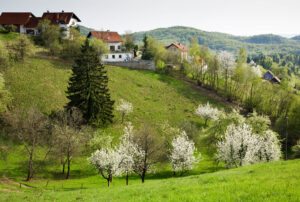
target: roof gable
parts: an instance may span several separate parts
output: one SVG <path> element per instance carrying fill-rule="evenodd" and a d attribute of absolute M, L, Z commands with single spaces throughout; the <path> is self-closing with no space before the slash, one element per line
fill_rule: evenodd
<path fill-rule="evenodd" d="M 29 22 L 31 18 L 35 18 L 35 16 L 30 12 L 3 12 L 0 17 L 0 24 L 7 25 L 24 25 Z"/>
<path fill-rule="evenodd" d="M 69 24 L 72 18 L 76 19 L 79 22 L 81 22 L 79 18 L 72 12 L 50 12 L 45 12 L 47 13 L 43 13 L 42 19 L 45 20 L 49 20 L 51 24 L 55 25 L 60 24 Z"/>
<path fill-rule="evenodd" d="M 90 38 L 92 36 L 97 39 L 99 39 L 106 43 L 123 42 L 122 38 L 121 37 L 118 33 L 119 32 L 102 31 L 91 31 L 88 35 L 87 37 Z"/>
<path fill-rule="evenodd" d="M 180 50 L 186 52 L 189 50 L 182 44 L 180 43 L 173 43 L 168 46 L 166 46 L 166 49 L 168 49 L 173 46 L 174 47 L 175 47 Z"/>

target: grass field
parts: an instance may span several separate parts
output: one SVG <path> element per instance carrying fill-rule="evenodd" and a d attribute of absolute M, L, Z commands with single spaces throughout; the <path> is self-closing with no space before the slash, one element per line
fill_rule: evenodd
<path fill-rule="evenodd" d="M 115 106 L 119 104 L 119 99 L 122 98 L 129 101 L 133 104 L 134 110 L 126 119 L 132 122 L 137 127 L 143 122 L 148 122 L 156 126 L 167 120 L 172 126 L 178 126 L 182 121 L 187 120 L 191 121 L 200 127 L 205 123 L 195 115 L 194 111 L 199 104 L 209 102 L 218 107 L 223 109 L 223 105 L 198 93 L 186 84 L 166 76 L 149 71 L 133 70 L 117 67 L 108 66 L 109 86 L 112 98 L 116 101 Z M 38 57 L 31 57 L 22 62 L 16 64 L 9 68 L 5 73 L 6 86 L 12 94 L 14 99 L 13 102 L 14 106 L 28 107 L 36 104 L 42 111 L 48 114 L 56 110 L 63 109 L 67 102 L 66 93 L 69 78 L 71 74 L 71 64 L 62 61 Z M 111 134 L 118 137 L 123 128 L 121 124 L 121 115 L 115 111 L 115 116 L 114 123 L 106 129 Z"/>
<path fill-rule="evenodd" d="M 47 180 L 36 180 L 29 184 L 39 188 L 25 188 L 24 184 L 21 189 L 18 184 L 9 183 L 5 184 L 0 184 L 0 189 L 1 201 L 22 201 L 25 199 L 29 201 L 74 201 L 78 200 L 91 201 L 300 201 L 300 160 L 293 160 L 253 165 L 235 169 L 221 171 L 199 175 L 193 175 L 186 177 L 180 177 L 176 178 L 172 177 L 165 178 L 161 175 L 158 180 L 154 176 L 143 184 L 141 183 L 139 178 L 131 177 L 129 182 L 129 186 L 125 186 L 125 178 L 114 178 L 110 188 L 107 187 L 106 182 L 100 175 L 88 176 L 70 180 L 50 180 L 47 187 Z"/>

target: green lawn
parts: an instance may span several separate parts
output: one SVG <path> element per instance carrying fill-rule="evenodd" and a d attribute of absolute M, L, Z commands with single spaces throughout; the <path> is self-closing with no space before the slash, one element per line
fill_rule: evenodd
<path fill-rule="evenodd" d="M 39 188 L 19 188 L 19 184 L 0 184 L 0 189 L 1 201 L 22 201 L 25 199 L 31 201 L 74 201 L 78 200 L 91 201 L 300 201 L 300 160 L 295 160 L 291 161 L 284 161 L 254 165 L 235 169 L 226 170 L 200 175 L 194 175 L 186 177 L 173 177 L 157 179 L 154 177 L 142 184 L 139 178 L 131 177 L 129 182 L 129 186 L 125 186 L 125 178 L 114 178 L 110 188 L 108 188 L 104 179 L 97 175 L 82 177 L 70 180 L 50 180 L 46 188 L 47 180 L 35 180 L 30 184 Z"/>

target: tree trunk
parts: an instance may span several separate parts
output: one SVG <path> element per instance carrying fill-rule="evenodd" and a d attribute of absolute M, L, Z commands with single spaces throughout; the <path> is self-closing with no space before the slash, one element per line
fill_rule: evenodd
<path fill-rule="evenodd" d="M 110 178 L 107 178 L 108 187 L 110 187 Z"/>
<path fill-rule="evenodd" d="M 126 178 L 126 185 L 128 185 L 128 173 L 127 171 Z"/>
<path fill-rule="evenodd" d="M 62 171 L 63 176 L 65 172 L 65 163 L 67 162 L 64 162 L 62 166 L 63 166 Z"/>
<path fill-rule="evenodd" d="M 122 116 L 122 122 L 121 123 L 125 122 L 124 121 L 125 113 L 123 111 Z"/>
<path fill-rule="evenodd" d="M 70 171 L 70 167 L 71 161 L 68 155 L 68 161 L 67 159 L 68 167 L 67 172 L 66 179 L 69 179 Z"/>
<path fill-rule="evenodd" d="M 112 174 L 109 174 L 109 179 L 111 183 L 112 181 L 113 177 L 112 179 Z"/>
<path fill-rule="evenodd" d="M 32 177 L 33 162 L 33 152 L 31 152 L 30 155 L 29 163 L 28 168 L 27 178 L 26 181 L 30 181 Z"/>
<path fill-rule="evenodd" d="M 141 176 L 142 180 L 142 183 L 144 183 L 145 179 L 146 170 L 144 169 Z"/>

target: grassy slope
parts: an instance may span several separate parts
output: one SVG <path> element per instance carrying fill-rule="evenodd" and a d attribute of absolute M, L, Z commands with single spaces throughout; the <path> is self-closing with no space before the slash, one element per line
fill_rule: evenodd
<path fill-rule="evenodd" d="M 18 185 L 6 185 L 6 188 L 16 191 L 9 193 L 0 189 L 0 193 L 3 201 L 22 201 L 24 198 L 31 201 L 74 201 L 80 199 L 88 201 L 300 201 L 300 175 L 299 171 L 300 167 L 300 160 L 293 160 L 254 165 L 235 169 L 220 171 L 214 173 L 177 178 L 147 180 L 145 184 L 141 184 L 140 180 L 135 178 L 129 180 L 130 186 L 125 186 L 125 179 L 120 179 L 114 178 L 111 188 L 107 188 L 104 180 L 99 176 L 94 176 L 66 181 L 60 180 L 50 182 L 46 188 L 46 181 L 37 181 L 33 184 L 40 187 L 39 189 L 23 188 L 18 188 Z"/>
<path fill-rule="evenodd" d="M 108 73 L 110 80 L 109 85 L 112 97 L 118 106 L 120 97 L 133 103 L 134 108 L 134 112 L 128 116 L 128 120 L 132 121 L 136 126 L 141 124 L 141 122 L 146 121 L 156 125 L 160 124 L 164 121 L 168 121 L 172 125 L 177 125 L 184 120 L 189 120 L 194 122 L 200 126 L 203 122 L 193 114 L 197 105 L 208 101 L 219 107 L 223 107 L 220 104 L 200 94 L 182 82 L 177 81 L 169 77 L 148 71 L 131 70 L 117 67 L 107 67 Z M 68 84 L 68 79 L 71 74 L 70 64 L 57 60 L 34 57 L 26 59 L 25 63 L 18 63 L 9 68 L 5 73 L 6 84 L 14 98 L 13 105 L 27 107 L 34 105 L 39 106 L 43 112 L 48 113 L 54 110 L 62 109 L 68 101 L 65 94 Z M 116 111 L 115 123 L 110 126 L 107 130 L 114 135 L 121 133 L 123 126 L 120 124 L 121 120 L 121 115 Z"/>

